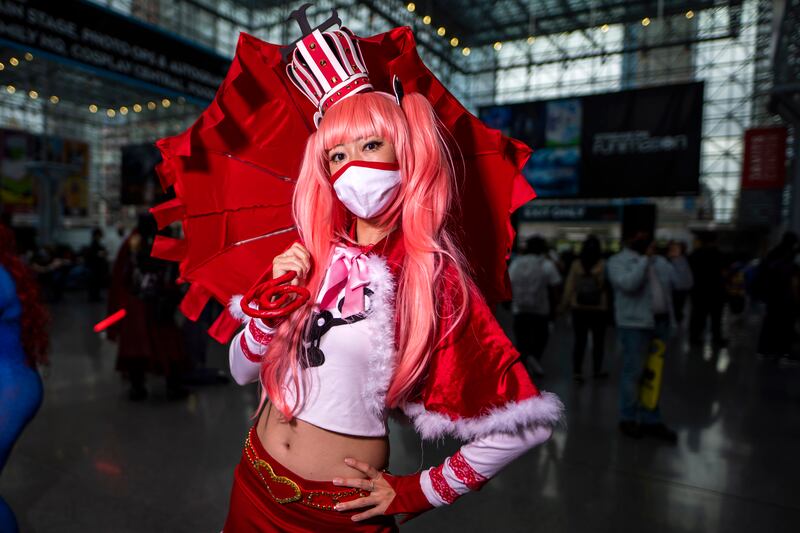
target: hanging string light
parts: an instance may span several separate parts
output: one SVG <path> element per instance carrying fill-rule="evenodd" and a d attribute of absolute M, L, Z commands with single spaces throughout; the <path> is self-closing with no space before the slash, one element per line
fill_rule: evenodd
<path fill-rule="evenodd" d="M 118 115 L 124 116 L 128 115 L 131 109 L 136 113 L 140 113 L 144 110 L 144 106 L 138 102 L 131 105 L 123 105 L 118 108 L 106 108 L 103 113 L 109 118 L 114 118 Z M 25 94 L 32 100 L 38 100 L 43 93 L 35 89 L 28 89 L 20 88 L 12 84 L 8 84 L 4 86 L 0 86 L 0 90 L 4 89 L 10 95 L 16 94 L 18 90 Z M 159 103 L 162 108 L 167 109 L 173 105 L 173 101 L 166 97 L 157 101 L 153 100 L 149 101 L 145 104 L 148 110 L 153 111 L 159 107 Z M 92 114 L 97 114 L 100 110 L 100 106 L 95 103 L 89 103 L 85 108 Z M 42 96 L 52 104 L 58 104 L 62 101 L 58 95 L 51 95 L 49 96 Z M 177 97 L 178 104 L 183 105 L 187 100 L 183 97 Z M 24 56 L 26 60 L 33 60 L 33 55 L 28 53 Z M 20 63 L 16 57 L 9 59 L 9 63 Z M 0 62 L 0 70 L 5 69 L 5 65 Z M 30 59 L 26 56 L 30 55 Z"/>
<path fill-rule="evenodd" d="M 456 48 L 461 44 L 461 40 L 457 36 L 452 36 L 449 40 L 451 47 Z M 438 26 L 435 33 L 440 37 L 447 37 L 447 30 L 445 26 Z M 424 25 L 429 26 L 433 23 L 431 15 L 426 15 L 421 17 L 421 20 Z M 410 1 L 406 6 L 407 11 L 411 13 L 415 13 L 417 9 L 417 5 Z M 469 47 L 465 47 L 461 49 L 463 56 L 467 56 L 471 53 Z"/>
<path fill-rule="evenodd" d="M 0 61 L 0 71 L 4 70 L 6 66 L 6 62 L 9 66 L 14 67 L 19 67 L 22 63 L 19 58 L 15 56 L 11 56 L 5 61 Z M 25 52 L 23 56 L 24 60 L 29 62 L 34 60 L 34 55 L 30 52 Z"/>
<path fill-rule="evenodd" d="M 18 56 L 12 56 L 4 61 L 0 61 L 0 71 L 6 70 L 7 65 L 13 68 L 20 67 L 23 60 L 27 62 L 32 62 L 35 58 L 32 52 L 28 51 L 22 55 L 22 61 Z M 132 108 L 135 113 L 141 113 L 144 109 L 141 104 L 136 103 L 131 106 L 120 106 L 118 109 L 110 108 L 105 109 L 105 115 L 109 118 L 114 118 L 118 115 L 127 115 Z M 26 94 L 32 100 L 38 100 L 41 94 L 38 90 L 34 89 L 25 90 L 21 88 L 19 90 Z M 100 107 L 96 103 L 92 103 L 87 105 L 86 109 L 92 114 L 96 114 L 100 111 Z M 16 94 L 18 87 L 12 84 L 8 84 L 4 86 L 7 93 L 11 95 Z M 62 101 L 58 95 L 50 95 L 47 99 L 52 104 L 58 104 Z M 171 99 L 163 98 L 160 101 L 162 107 L 166 109 L 172 105 Z M 150 101 L 146 103 L 147 109 L 152 111 L 157 109 L 158 105 L 155 101 Z M 407 6 L 409 11 L 413 11 L 417 8 L 412 2 Z M 185 103 L 185 99 L 179 96 L 178 100 L 180 104 Z"/>

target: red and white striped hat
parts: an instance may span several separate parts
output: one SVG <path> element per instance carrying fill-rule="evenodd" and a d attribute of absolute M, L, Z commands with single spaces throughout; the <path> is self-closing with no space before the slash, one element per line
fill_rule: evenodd
<path fill-rule="evenodd" d="M 327 109 L 348 97 L 358 93 L 373 90 L 364 61 L 355 36 L 347 27 L 322 32 L 317 28 L 296 42 L 296 46 L 292 52 L 286 70 L 288 77 L 293 83 L 318 109 L 314 119 L 317 124 Z"/>

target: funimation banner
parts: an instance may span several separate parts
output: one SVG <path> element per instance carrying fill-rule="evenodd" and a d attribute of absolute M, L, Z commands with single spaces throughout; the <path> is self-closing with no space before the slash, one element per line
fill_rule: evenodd
<path fill-rule="evenodd" d="M 703 83 L 691 83 L 556 100 L 484 107 L 480 109 L 480 117 L 488 125 L 525 142 L 535 150 L 523 172 L 541 198 L 596 198 L 691 195 L 699 193 L 699 177 L 703 95 Z"/>
<path fill-rule="evenodd" d="M 181 95 L 204 103 L 212 100 L 230 65 L 230 60 L 212 51 L 201 48 L 141 22 L 88 2 L 76 0 L 53 1 L 41 0 L 1 0 L 0 5 L 0 42 L 77 64 L 111 76 L 123 76 L 147 85 L 153 90 L 172 95 Z"/>

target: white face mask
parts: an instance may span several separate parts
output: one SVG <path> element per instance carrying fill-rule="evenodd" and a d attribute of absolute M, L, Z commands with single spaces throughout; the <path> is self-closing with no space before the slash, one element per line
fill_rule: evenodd
<path fill-rule="evenodd" d="M 352 214 L 363 219 L 369 219 L 382 214 L 389 205 L 397 196 L 401 182 L 399 164 L 368 161 L 351 161 L 344 166 L 330 178 L 336 195 Z"/>

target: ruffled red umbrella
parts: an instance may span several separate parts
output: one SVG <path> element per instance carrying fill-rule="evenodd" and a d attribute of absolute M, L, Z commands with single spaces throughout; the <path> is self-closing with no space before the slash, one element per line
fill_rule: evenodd
<path fill-rule="evenodd" d="M 184 133 L 157 141 L 164 159 L 157 168 L 164 188 L 174 186 L 176 198 L 151 209 L 160 227 L 181 220 L 185 236 L 182 240 L 159 236 L 153 245 L 153 256 L 180 262 L 181 279 L 191 284 L 181 306 L 182 313 L 196 321 L 210 297 L 226 305 L 233 295 L 247 293 L 277 255 L 298 238 L 291 212 L 291 200 L 306 141 L 314 127 L 312 119 L 316 109 L 287 79 L 280 47 L 241 33 L 233 63 L 213 102 Z M 509 218 L 513 211 L 536 196 L 520 172 L 532 152 L 525 144 L 486 127 L 448 92 L 419 58 L 411 29 L 403 27 L 359 41 L 375 89 L 392 93 L 391 78 L 398 75 L 405 92 L 419 92 L 428 98 L 449 135 L 460 182 L 454 223 L 477 284 L 488 301 L 495 302 L 511 298 L 505 263 L 514 237 Z M 224 311 L 208 332 L 222 343 L 234 333 L 239 323 Z"/>

